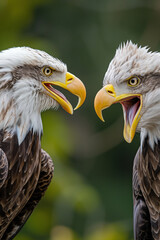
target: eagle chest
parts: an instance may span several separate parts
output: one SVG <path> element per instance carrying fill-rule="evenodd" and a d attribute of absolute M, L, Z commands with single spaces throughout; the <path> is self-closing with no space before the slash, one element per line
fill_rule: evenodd
<path fill-rule="evenodd" d="M 152 231 L 153 231 L 157 232 L 159 237 L 160 237 L 160 233 L 158 229 L 160 229 L 160 142 L 156 143 L 153 150 L 148 143 L 148 137 L 147 137 L 144 142 L 142 150 L 142 152 L 140 152 L 140 156 L 138 166 L 138 175 L 140 187 L 142 194 L 144 198 L 149 211 L 151 222 Z"/>
<path fill-rule="evenodd" d="M 6 225 L 10 223 L 21 209 L 25 206 L 32 194 L 37 184 L 40 172 L 40 166 L 41 168 L 40 160 L 41 162 L 40 155 L 40 139 L 38 135 L 34 134 L 30 131 L 26 136 L 23 142 L 19 146 L 18 144 L 17 135 L 10 135 L 2 131 L 0 133 L 0 147 L 5 154 L 8 162 L 8 172 L 7 177 L 3 185 L 0 189 L 0 226 Z M 1 236 L 1 230 L 0 233 Z"/>

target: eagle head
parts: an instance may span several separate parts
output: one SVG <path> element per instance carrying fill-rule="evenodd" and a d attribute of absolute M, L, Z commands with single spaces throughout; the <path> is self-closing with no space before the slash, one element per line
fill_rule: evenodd
<path fill-rule="evenodd" d="M 96 95 L 94 104 L 96 113 L 100 118 L 103 122 L 102 110 L 110 106 L 114 103 L 121 103 L 123 109 L 124 119 L 124 137 L 126 141 L 130 143 L 132 141 L 135 134 L 136 130 L 141 132 L 142 141 L 147 134 L 148 136 L 151 147 L 153 147 L 155 142 L 160 138 L 160 53 L 156 52 L 152 52 L 146 47 L 139 47 L 135 44 L 130 41 L 122 45 L 117 49 L 114 57 L 110 63 L 107 71 L 104 76 L 103 87 Z"/>
<path fill-rule="evenodd" d="M 19 142 L 20 144 L 30 129 L 41 134 L 42 130 L 42 126 L 40 112 L 50 108 L 57 108 L 60 104 L 64 110 L 71 114 L 74 112 L 71 104 L 67 99 L 63 93 L 59 90 L 57 88 L 65 89 L 77 96 L 78 96 L 79 100 L 75 109 L 79 108 L 84 102 L 86 95 L 86 91 L 82 82 L 72 74 L 67 71 L 67 66 L 59 60 L 42 51 L 29 48 L 30 47 L 16 47 L 0 52 L 0 125 L 0 129 L 7 129 L 5 130 L 16 132 L 18 137 Z"/>

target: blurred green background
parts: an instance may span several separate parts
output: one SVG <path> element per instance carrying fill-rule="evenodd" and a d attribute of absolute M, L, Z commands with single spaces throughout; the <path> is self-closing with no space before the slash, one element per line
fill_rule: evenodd
<path fill-rule="evenodd" d="M 87 87 L 87 98 L 83 106 L 71 116 L 65 112 L 61 108 L 57 111 L 49 111 L 42 114 L 44 130 L 44 135 L 42 139 L 42 146 L 52 157 L 55 167 L 54 178 L 45 195 L 15 240 L 22 240 L 133 240 L 132 213 L 132 171 L 133 159 L 139 144 L 139 135 L 135 136 L 133 143 L 129 145 L 123 139 L 123 119 L 121 105 L 116 105 L 104 112 L 105 123 L 100 122 L 94 111 L 93 104 L 95 95 L 102 85 L 102 80 L 108 65 L 114 54 L 116 49 L 121 42 L 132 39 L 132 41 L 142 45 L 149 45 L 152 50 L 160 50 L 160 0 L 155 0 L 57 0 L 0 0 L 0 50 L 15 46 L 28 46 L 43 50 L 67 63 L 68 70 L 80 78 Z M 69 96 L 70 101 L 75 105 L 77 100 Z"/>

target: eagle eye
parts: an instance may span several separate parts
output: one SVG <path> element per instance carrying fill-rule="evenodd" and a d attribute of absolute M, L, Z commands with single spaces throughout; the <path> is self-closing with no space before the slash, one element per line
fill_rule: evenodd
<path fill-rule="evenodd" d="M 140 81 L 140 79 L 139 78 L 134 76 L 135 77 L 132 77 L 129 79 L 127 81 L 128 86 L 135 87 L 138 85 L 139 85 Z"/>
<path fill-rule="evenodd" d="M 49 67 L 44 67 L 43 70 L 44 75 L 47 76 L 51 76 L 54 70 L 55 69 L 53 69 Z"/>

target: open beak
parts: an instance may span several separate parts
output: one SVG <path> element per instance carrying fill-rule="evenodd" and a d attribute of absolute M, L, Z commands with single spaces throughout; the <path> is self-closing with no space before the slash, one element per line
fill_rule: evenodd
<path fill-rule="evenodd" d="M 72 74 L 68 72 L 66 74 L 66 78 L 65 83 L 63 83 L 59 81 L 47 82 L 49 81 L 43 82 L 42 83 L 42 84 L 48 92 L 47 92 L 49 96 L 56 100 L 62 107 L 64 110 L 71 114 L 73 114 L 73 108 L 71 104 L 63 94 L 58 90 L 54 87 L 58 86 L 62 87 L 62 88 L 67 90 L 78 97 L 78 103 L 74 110 L 78 109 L 83 103 L 85 101 L 86 95 L 86 90 L 84 84 L 76 77 Z"/>
<path fill-rule="evenodd" d="M 133 140 L 135 133 L 137 125 L 141 117 L 141 114 L 140 114 L 142 106 L 142 95 L 140 94 L 126 94 L 116 95 L 116 93 L 112 84 L 107 84 L 109 85 L 104 86 L 97 94 L 95 98 L 94 105 L 95 110 L 99 118 L 103 121 L 104 121 L 102 114 L 102 110 L 103 110 L 111 106 L 112 104 L 117 103 L 121 103 L 123 109 L 124 119 L 124 130 L 123 132 L 125 140 L 129 143 Z"/>

